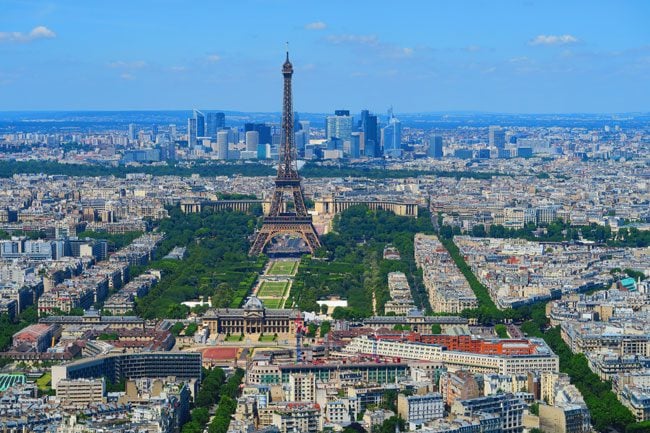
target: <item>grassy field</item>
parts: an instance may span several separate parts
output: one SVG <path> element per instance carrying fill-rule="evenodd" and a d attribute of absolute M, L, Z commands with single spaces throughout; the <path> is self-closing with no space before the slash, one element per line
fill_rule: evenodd
<path fill-rule="evenodd" d="M 230 342 L 238 342 L 242 340 L 242 335 L 240 334 L 235 334 L 237 335 L 232 335 L 228 337 L 225 338 L 225 341 Z"/>
<path fill-rule="evenodd" d="M 266 308 L 276 309 L 281 307 L 281 306 L 284 301 L 283 299 L 261 299 L 264 304 Z"/>
<path fill-rule="evenodd" d="M 262 342 L 270 342 L 274 341 L 276 337 L 273 335 L 263 335 L 259 337 L 259 341 Z"/>
<path fill-rule="evenodd" d="M 268 297 L 280 297 L 284 296 L 289 286 L 289 282 L 281 282 L 263 281 L 258 291 L 257 296 L 261 298 Z"/>
<path fill-rule="evenodd" d="M 52 377 L 51 372 L 48 372 L 36 380 L 36 383 L 40 391 L 46 391 L 50 389 L 51 387 L 51 381 Z"/>
<path fill-rule="evenodd" d="M 294 275 L 297 269 L 299 261 L 275 261 L 271 266 L 268 272 L 269 275 Z"/>

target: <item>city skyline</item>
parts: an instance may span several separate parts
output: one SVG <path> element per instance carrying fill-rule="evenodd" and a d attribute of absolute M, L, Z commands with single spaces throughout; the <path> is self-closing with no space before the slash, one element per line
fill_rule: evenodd
<path fill-rule="evenodd" d="M 224 5 L 207 5 L 199 11 L 172 1 L 154 8 L 152 3 L 75 4 L 9 1 L 0 22 L 0 110 L 148 110 L 210 107 L 249 112 L 278 112 L 278 60 L 288 39 L 296 70 L 296 109 L 301 112 L 332 112 L 342 106 L 355 113 L 366 107 L 381 114 L 391 105 L 400 113 L 460 111 L 501 113 L 646 112 L 650 86 L 643 85 L 650 70 L 650 32 L 642 22 L 650 6 L 641 2 L 623 2 L 614 6 L 606 2 L 562 4 L 558 2 L 448 3 L 409 2 L 400 9 L 336 2 L 299 9 L 291 0 L 273 3 L 251 1 Z"/>

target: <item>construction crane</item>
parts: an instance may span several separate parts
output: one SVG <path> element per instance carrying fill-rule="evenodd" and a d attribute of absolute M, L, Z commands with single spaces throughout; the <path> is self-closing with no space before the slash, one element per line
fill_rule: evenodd
<path fill-rule="evenodd" d="M 306 330 L 300 311 L 298 311 L 294 324 L 295 331 L 296 337 L 296 361 L 297 363 L 302 361 L 302 349 L 301 351 L 302 343 L 302 337 Z"/>

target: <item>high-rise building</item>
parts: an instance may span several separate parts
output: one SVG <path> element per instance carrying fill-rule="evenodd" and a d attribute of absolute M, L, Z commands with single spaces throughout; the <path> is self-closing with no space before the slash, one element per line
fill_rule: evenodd
<path fill-rule="evenodd" d="M 308 137 L 305 131 L 301 130 L 296 132 L 295 133 L 295 139 L 296 149 L 298 156 L 304 156 L 305 147 L 308 141 Z"/>
<path fill-rule="evenodd" d="M 271 127 L 265 124 L 261 123 L 245 123 L 244 128 L 244 132 L 253 131 L 257 131 L 259 134 L 259 142 L 262 144 L 271 144 L 272 140 Z"/>
<path fill-rule="evenodd" d="M 129 140 L 133 141 L 137 140 L 137 134 L 136 125 L 134 124 L 129 124 L 128 127 L 128 136 Z"/>
<path fill-rule="evenodd" d="M 443 140 L 442 135 L 432 134 L 429 139 L 429 147 L 427 153 L 428 156 L 434 158 L 443 158 Z"/>
<path fill-rule="evenodd" d="M 206 131 L 208 136 L 212 138 L 217 138 L 217 132 L 225 127 L 225 114 L 222 112 L 209 112 L 207 115 Z"/>
<path fill-rule="evenodd" d="M 385 156 L 396 157 L 401 157 L 402 153 L 401 144 L 401 122 L 393 116 L 390 119 L 388 124 L 382 129 L 383 151 Z"/>
<path fill-rule="evenodd" d="M 337 138 L 344 142 L 350 140 L 352 131 L 353 119 L 348 110 L 336 110 L 334 116 L 327 116 L 326 123 L 326 137 L 329 141 L 333 138 Z"/>
<path fill-rule="evenodd" d="M 176 140 L 177 136 L 177 128 L 175 124 L 170 124 L 169 126 L 170 136 L 171 140 Z"/>
<path fill-rule="evenodd" d="M 503 149 L 505 146 L 505 130 L 498 126 L 489 126 L 489 145 L 498 149 Z"/>
<path fill-rule="evenodd" d="M 246 150 L 249 151 L 257 151 L 259 142 L 259 132 L 255 131 L 247 131 L 245 134 Z"/>
<path fill-rule="evenodd" d="M 373 115 L 367 110 L 362 110 L 361 115 L 360 127 L 363 134 L 363 140 L 361 144 L 361 149 L 364 155 L 370 157 L 378 156 L 378 150 L 377 148 L 380 143 L 379 139 L 377 116 Z"/>
<path fill-rule="evenodd" d="M 228 160 L 228 143 L 229 131 L 222 130 L 217 133 L 217 156 L 219 159 Z"/>
<path fill-rule="evenodd" d="M 294 112 L 294 131 L 297 132 L 298 132 L 302 130 L 302 125 L 299 118 L 299 114 L 296 112 Z"/>
<path fill-rule="evenodd" d="M 310 122 L 305 120 L 300 120 L 299 122 L 301 126 L 301 131 L 304 131 L 306 135 L 308 141 L 310 137 Z"/>
<path fill-rule="evenodd" d="M 188 147 L 192 148 L 197 145 L 197 122 L 196 118 L 189 118 L 188 121 L 187 133 Z"/>
<path fill-rule="evenodd" d="M 364 134 L 361 132 L 353 132 L 351 135 L 351 139 L 349 149 L 349 156 L 352 158 L 358 158 L 361 156 L 360 149 Z"/>
<path fill-rule="evenodd" d="M 195 109 L 194 112 L 194 118 L 196 121 L 196 129 L 197 137 L 205 137 L 205 117 L 203 113 Z"/>

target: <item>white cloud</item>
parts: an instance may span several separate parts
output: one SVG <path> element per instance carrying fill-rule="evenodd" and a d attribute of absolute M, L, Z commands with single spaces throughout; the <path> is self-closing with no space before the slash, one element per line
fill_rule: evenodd
<path fill-rule="evenodd" d="M 184 72 L 188 70 L 188 68 L 184 66 L 173 66 L 168 69 L 172 72 Z"/>
<path fill-rule="evenodd" d="M 303 27 L 307 30 L 323 30 L 327 28 L 327 24 L 321 21 L 316 21 L 307 24 Z"/>
<path fill-rule="evenodd" d="M 28 33 L 16 32 L 0 32 L 0 42 L 10 42 L 25 43 L 40 39 L 51 39 L 56 37 L 56 33 L 44 26 L 37 26 Z"/>
<path fill-rule="evenodd" d="M 117 61 L 113 61 L 107 65 L 112 68 L 131 69 L 139 69 L 143 68 L 148 65 L 144 60 L 130 61 L 125 61 L 119 60 Z"/>
<path fill-rule="evenodd" d="M 572 35 L 568 34 L 562 35 L 538 35 L 529 41 L 529 45 L 563 45 L 570 44 L 578 42 L 578 38 Z"/>
<path fill-rule="evenodd" d="M 135 77 L 133 74 L 129 73 L 122 73 L 120 76 L 121 79 L 129 81 L 135 79 Z"/>
<path fill-rule="evenodd" d="M 209 62 L 211 63 L 215 63 L 220 61 L 222 57 L 216 54 L 208 54 L 205 59 Z"/>

